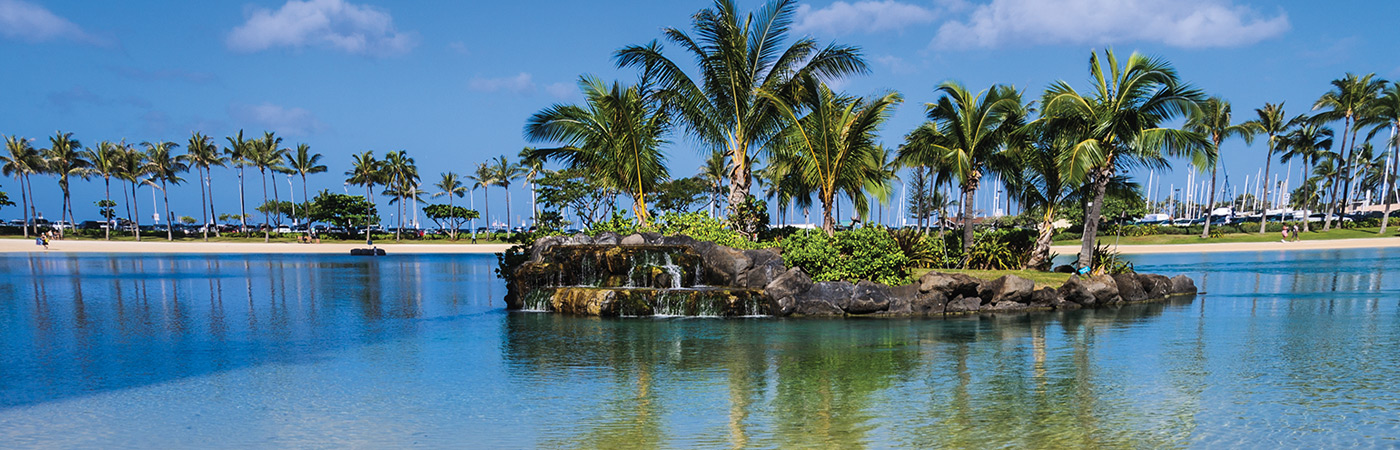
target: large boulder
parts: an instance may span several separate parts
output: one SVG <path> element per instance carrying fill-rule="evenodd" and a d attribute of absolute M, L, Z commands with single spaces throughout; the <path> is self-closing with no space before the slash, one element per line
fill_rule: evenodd
<path fill-rule="evenodd" d="M 1141 286 L 1148 300 L 1158 300 L 1163 299 L 1171 294 L 1171 282 L 1170 278 L 1156 274 L 1137 274 L 1137 280 Z"/>
<path fill-rule="evenodd" d="M 1075 309 L 1081 306 L 1092 306 L 1096 301 L 1094 296 L 1085 285 L 1078 276 L 1072 276 L 1056 290 L 1059 298 L 1055 305 L 1057 309 L 1064 309 L 1067 303 L 1075 306 L 1068 309 Z"/>
<path fill-rule="evenodd" d="M 566 237 L 564 241 L 559 244 L 562 245 L 590 245 L 594 243 L 594 240 L 588 235 L 582 233 L 578 233 Z"/>
<path fill-rule="evenodd" d="M 1007 275 L 979 285 L 979 297 L 983 300 L 983 304 L 1016 303 L 1025 304 L 1030 302 L 1031 295 L 1034 290 L 1034 282 L 1015 275 Z"/>
<path fill-rule="evenodd" d="M 1138 277 L 1133 273 L 1124 273 L 1120 274 L 1115 274 L 1111 276 L 1115 283 L 1121 300 L 1125 302 L 1140 302 L 1148 299 L 1147 293 L 1138 281 Z"/>
<path fill-rule="evenodd" d="M 704 269 L 707 276 L 711 278 L 708 283 L 713 285 L 726 286 L 738 286 L 742 275 L 749 269 L 751 262 L 743 252 L 729 247 L 718 245 L 714 245 L 707 248 L 701 255 L 704 262 Z"/>
<path fill-rule="evenodd" d="M 1118 303 L 1122 301 L 1115 280 L 1111 276 L 1105 275 L 1100 275 L 1083 279 L 1082 281 L 1090 293 L 1095 299 L 1095 303 L 1102 305 Z"/>
<path fill-rule="evenodd" d="M 530 252 L 530 262 L 538 263 L 543 262 L 543 256 L 555 246 L 561 244 L 566 241 L 566 236 L 553 235 L 555 236 L 548 236 L 538 239 L 531 245 Z"/>
<path fill-rule="evenodd" d="M 862 280 L 853 286 L 852 296 L 843 304 L 837 302 L 839 306 L 849 314 L 869 314 L 887 310 L 890 304 L 890 287 L 867 280 Z"/>
<path fill-rule="evenodd" d="M 916 296 L 910 301 L 911 314 L 917 315 L 934 316 L 940 316 L 945 313 L 948 302 L 948 297 L 940 291 L 932 291 L 928 292 L 918 292 Z"/>
<path fill-rule="evenodd" d="M 908 315 L 912 314 L 912 302 L 915 297 L 919 295 L 918 285 L 914 283 L 910 283 L 904 285 L 889 287 L 889 304 L 884 313 L 891 315 Z"/>
<path fill-rule="evenodd" d="M 947 302 L 945 310 L 946 313 L 967 313 L 976 312 L 981 309 L 981 298 L 976 296 L 964 297 L 955 297 L 952 301 Z"/>
<path fill-rule="evenodd" d="M 684 246 L 694 249 L 697 241 L 695 239 L 685 235 L 674 235 L 670 236 L 663 236 L 656 240 L 656 244 L 661 245 Z"/>
<path fill-rule="evenodd" d="M 797 297 L 796 313 L 809 316 L 824 315 L 841 315 L 846 312 L 839 306 L 850 301 L 854 292 L 854 285 L 848 282 L 840 281 L 815 282 L 807 291 Z"/>
<path fill-rule="evenodd" d="M 1048 287 L 1044 287 L 1034 291 L 1030 297 L 1029 307 L 1038 309 L 1053 308 L 1060 298 L 1054 289 Z"/>
<path fill-rule="evenodd" d="M 775 251 L 768 249 L 746 250 L 742 253 L 750 260 L 749 268 L 739 277 L 742 285 L 751 289 L 761 289 L 774 279 L 783 274 L 786 270 L 785 262 Z"/>
<path fill-rule="evenodd" d="M 639 234 L 643 237 L 645 244 L 655 244 L 662 235 L 656 232 L 643 232 Z"/>
<path fill-rule="evenodd" d="M 967 297 L 978 297 L 978 287 L 982 280 L 964 274 L 952 273 L 929 272 L 920 277 L 919 283 L 921 292 L 939 291 L 949 298 L 960 296 Z"/>
<path fill-rule="evenodd" d="M 647 245 L 647 241 L 642 235 L 633 233 L 621 238 L 611 245 L 637 246 Z M 601 233 L 595 240 L 604 236 Z"/>
<path fill-rule="evenodd" d="M 781 316 L 792 314 L 795 310 L 799 299 L 813 286 L 813 282 L 807 274 L 799 268 L 791 268 L 764 287 L 764 296 L 767 300 L 774 315 Z"/>
<path fill-rule="evenodd" d="M 1171 285 L 1171 295 L 1195 294 L 1198 292 L 1197 288 L 1192 279 L 1184 275 L 1178 275 L 1170 279 Z"/>

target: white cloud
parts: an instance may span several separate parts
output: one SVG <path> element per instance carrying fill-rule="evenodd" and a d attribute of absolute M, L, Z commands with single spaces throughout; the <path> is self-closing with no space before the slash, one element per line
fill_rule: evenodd
<path fill-rule="evenodd" d="M 921 6 L 889 0 L 878 1 L 864 0 L 851 3 L 838 1 L 826 7 L 817 9 L 808 4 L 800 5 L 797 9 L 794 30 L 801 32 L 815 31 L 836 34 L 844 34 L 854 32 L 873 32 L 898 30 L 909 26 L 934 22 L 938 15 L 935 11 Z"/>
<path fill-rule="evenodd" d="M 354 54 L 381 56 L 405 53 L 417 44 L 415 33 L 398 31 L 394 26 L 392 17 L 386 12 L 369 6 L 355 5 L 342 0 L 291 0 L 275 11 L 263 8 L 250 7 L 246 22 L 232 30 L 225 41 L 231 50 L 243 52 L 254 52 L 276 47 L 301 48 L 311 46 L 331 48 Z"/>
<path fill-rule="evenodd" d="M 468 83 L 471 90 L 482 92 L 499 92 L 528 93 L 534 91 L 536 86 L 532 79 L 532 75 L 528 73 L 522 72 L 514 76 L 495 78 L 474 78 Z"/>
<path fill-rule="evenodd" d="M 91 35 L 72 22 L 56 15 L 44 7 L 18 0 L 0 0 L 0 36 L 32 42 L 39 42 L 62 39 L 105 46 L 105 41 Z"/>
<path fill-rule="evenodd" d="M 556 98 L 563 100 L 575 98 L 579 95 L 578 87 L 576 85 L 568 83 L 559 82 L 547 85 L 544 89 L 547 93 Z"/>
<path fill-rule="evenodd" d="M 1242 46 L 1279 36 L 1291 28 L 1285 12 L 1270 16 L 1264 15 L 1247 6 L 1234 5 L 1232 0 L 1067 0 L 1050 2 L 1042 0 L 993 0 L 989 3 L 977 6 L 964 21 L 949 21 L 942 25 L 932 43 L 935 48 L 975 47 L 980 48 L 1045 44 L 1109 44 L 1133 41 L 1157 42 L 1172 46 L 1189 48 Z"/>
<path fill-rule="evenodd" d="M 288 108 L 266 102 L 259 105 L 235 104 L 230 105 L 228 109 L 229 116 L 237 123 L 244 124 L 253 127 L 261 127 L 280 134 L 305 136 L 324 130 L 326 126 L 321 122 L 308 110 L 296 107 Z"/>

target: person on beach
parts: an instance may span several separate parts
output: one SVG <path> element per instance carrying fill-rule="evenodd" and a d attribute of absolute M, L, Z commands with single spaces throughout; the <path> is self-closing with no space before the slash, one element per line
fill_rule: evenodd
<path fill-rule="evenodd" d="M 1281 242 L 1288 243 L 1289 239 L 1291 227 L 1286 225 L 1282 227 L 1281 232 L 1282 237 Z"/>

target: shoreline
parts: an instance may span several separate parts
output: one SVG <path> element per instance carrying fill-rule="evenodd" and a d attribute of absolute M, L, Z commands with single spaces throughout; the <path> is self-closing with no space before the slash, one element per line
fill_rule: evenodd
<path fill-rule="evenodd" d="M 233 242 L 101 241 L 81 240 L 52 241 L 48 251 L 25 239 L 0 239 L 0 253 L 143 253 L 226 254 L 275 253 L 286 254 L 348 254 L 353 248 L 366 248 L 363 243 L 332 243 L 310 244 L 287 243 Z M 1372 248 L 1400 247 L 1400 238 L 1359 238 L 1354 239 L 1316 240 L 1293 242 L 1259 242 L 1123 245 L 1116 248 L 1120 254 L 1207 253 Z M 385 243 L 376 246 L 391 254 L 491 254 L 505 251 L 511 244 L 403 244 Z M 1079 245 L 1052 245 L 1052 251 L 1061 255 L 1077 254 Z"/>

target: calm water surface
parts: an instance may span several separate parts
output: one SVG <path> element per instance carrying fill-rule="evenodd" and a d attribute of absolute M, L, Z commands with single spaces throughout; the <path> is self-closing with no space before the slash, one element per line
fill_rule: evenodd
<path fill-rule="evenodd" d="M 1167 303 L 1102 310 L 941 320 L 595 319 L 502 311 L 503 283 L 493 277 L 493 256 L 394 256 L 378 259 L 297 255 L 0 255 L 0 447 L 136 447 L 181 448 L 314 446 L 790 448 L 805 447 L 1395 447 L 1400 443 L 1400 302 L 1400 249 L 1136 256 L 1139 271 L 1189 274 L 1208 294 Z"/>

